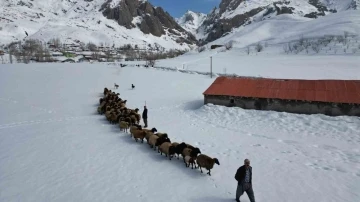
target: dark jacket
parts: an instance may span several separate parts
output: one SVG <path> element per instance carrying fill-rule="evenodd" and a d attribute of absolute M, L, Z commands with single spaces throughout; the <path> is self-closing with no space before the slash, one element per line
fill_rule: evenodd
<path fill-rule="evenodd" d="M 243 166 L 239 167 L 235 175 L 235 179 L 239 182 L 237 183 L 240 184 L 244 182 L 246 173 L 246 168 L 244 164 Z M 250 176 L 250 184 L 252 181 L 252 168 L 253 167 L 249 166 Z"/>
<path fill-rule="evenodd" d="M 147 119 L 147 112 L 148 112 L 147 108 L 145 109 L 144 110 L 142 114 L 142 118 L 144 119 Z"/>

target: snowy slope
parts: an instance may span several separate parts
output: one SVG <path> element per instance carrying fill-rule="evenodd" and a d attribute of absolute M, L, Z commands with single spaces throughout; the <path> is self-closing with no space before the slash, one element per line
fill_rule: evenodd
<path fill-rule="evenodd" d="M 197 30 L 202 24 L 206 17 L 206 14 L 197 12 L 194 12 L 189 10 L 181 17 L 176 19 L 176 22 L 186 30 L 188 31 L 198 38 L 197 34 Z"/>
<path fill-rule="evenodd" d="M 90 201 L 177 202 L 181 201 L 210 202 L 234 201 L 236 185 L 234 174 L 245 158 L 250 158 L 253 169 L 253 187 L 257 201 L 278 202 L 301 201 L 312 202 L 350 202 L 359 201 L 360 173 L 360 119 L 355 117 L 329 117 L 321 115 L 305 115 L 247 110 L 209 105 L 203 106 L 202 92 L 215 80 L 199 75 L 193 75 L 139 68 L 122 68 L 115 66 L 68 64 L 32 64 L 28 65 L 0 65 L 0 148 L 0 201 L 12 202 L 19 201 L 35 202 L 42 201 L 62 202 L 67 201 Z M 117 91 L 127 101 L 129 107 L 142 109 L 145 100 L 149 109 L 149 125 L 169 134 L 170 140 L 179 142 L 184 141 L 199 147 L 203 153 L 219 159 L 220 166 L 215 165 L 210 176 L 185 167 L 182 161 L 175 159 L 171 161 L 150 149 L 146 143 L 135 142 L 128 134 L 120 133 L 118 126 L 109 124 L 103 115 L 95 113 L 104 86 L 112 88 L 114 81 L 121 85 Z M 337 73 L 343 70 L 339 69 L 328 77 L 349 78 Z M 131 83 L 135 84 L 136 90 L 130 90 Z M 246 194 L 240 200 L 248 202 Z M 254 69 L 253 74 L 259 73 Z"/>
<path fill-rule="evenodd" d="M 255 1 L 233 0 L 222 0 L 218 7 L 208 14 L 202 25 L 197 29 L 198 36 L 205 42 L 211 42 L 224 36 L 231 32 L 232 30 L 242 26 L 247 26 L 264 20 L 273 18 L 279 15 L 290 14 L 294 17 L 304 18 L 304 20 L 309 19 L 320 18 L 323 16 L 329 15 L 350 10 L 357 10 L 360 4 L 358 0 L 286 0 L 282 1 L 276 0 L 259 0 Z"/>
<path fill-rule="evenodd" d="M 207 49 L 200 53 L 195 50 L 176 58 L 158 61 L 157 66 L 162 67 L 168 67 L 201 72 L 210 72 L 210 56 L 212 56 L 212 64 L 213 72 L 219 74 L 233 74 L 246 76 L 281 77 L 288 75 L 314 79 L 319 78 L 325 78 L 334 72 L 335 69 L 341 67 L 345 70 L 336 73 L 355 79 L 359 79 L 360 49 L 360 10 L 341 12 L 314 20 L 298 17 L 291 15 L 280 15 L 273 18 L 236 29 L 228 35 L 206 45 Z M 344 36 L 344 31 L 358 36 L 348 39 L 349 41 L 347 45 L 334 41 L 317 53 L 310 49 L 308 54 L 303 51 L 297 55 L 284 53 L 283 46 L 297 41 L 302 37 L 311 40 L 318 40 L 318 38 L 328 35 Z M 214 44 L 218 44 L 222 45 L 233 41 L 233 48 L 227 51 L 223 48 L 218 48 L 210 51 L 210 46 Z M 265 49 L 261 52 L 257 53 L 254 48 L 259 41 Z M 314 67 L 322 69 L 322 71 L 310 73 Z M 268 71 L 269 67 L 279 67 L 280 70 Z M 250 55 L 246 53 L 248 46 L 250 50 Z M 254 70 L 259 74 L 254 74 Z"/>
<path fill-rule="evenodd" d="M 71 0 L 54 0 L 40 1 L 24 0 L 20 1 L 10 0 L 0 1 L 0 27 L 2 27 L 0 34 L 0 43 L 8 43 L 12 41 L 25 39 L 25 30 L 29 34 L 29 38 L 39 39 L 43 41 L 47 41 L 52 38 L 58 37 L 63 41 L 67 43 L 71 43 L 77 40 L 87 43 L 92 42 L 96 44 L 105 43 L 111 45 L 138 44 L 141 48 L 145 43 L 152 44 L 158 44 L 167 49 L 174 48 L 185 49 L 190 47 L 185 44 L 181 45 L 175 42 L 177 37 L 169 33 L 160 37 L 156 37 L 150 34 L 144 34 L 139 28 L 127 29 L 123 26 L 119 26 L 116 21 L 105 18 L 99 10 L 105 2 L 104 0 L 83 1 Z M 107 2 L 112 6 L 117 6 L 120 0 L 112 0 Z"/>
<path fill-rule="evenodd" d="M 346 11 L 337 13 L 313 20 L 311 19 L 299 17 L 287 14 L 276 16 L 276 17 L 235 29 L 227 35 L 209 44 L 223 44 L 232 40 L 236 42 L 233 46 L 244 47 L 258 42 L 265 41 L 272 44 L 283 43 L 298 39 L 299 39 L 301 35 L 306 38 L 320 37 L 326 35 L 343 35 L 345 31 L 355 35 L 360 35 L 360 10 L 356 10 L 354 11 Z"/>

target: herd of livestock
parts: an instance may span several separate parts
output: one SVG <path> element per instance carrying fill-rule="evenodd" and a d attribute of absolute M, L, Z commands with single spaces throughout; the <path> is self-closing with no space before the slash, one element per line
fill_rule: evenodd
<path fill-rule="evenodd" d="M 158 133 L 156 128 L 148 129 L 143 128 L 140 124 L 141 117 L 138 108 L 134 109 L 127 108 L 126 105 L 127 100 L 122 100 L 119 96 L 120 94 L 112 91 L 104 87 L 103 96 L 99 101 L 100 104 L 97 110 L 99 114 L 105 114 L 106 119 L 112 124 L 118 124 L 121 131 L 128 133 L 129 131 L 131 137 L 135 139 L 135 141 L 141 140 L 142 144 L 145 138 L 149 146 L 162 155 L 164 153 L 170 160 L 175 156 L 178 160 L 181 154 L 186 167 L 197 168 L 203 173 L 202 168 L 208 169 L 208 175 L 211 175 L 210 172 L 216 162 L 219 166 L 220 164 L 217 158 L 212 158 L 201 153 L 200 149 L 184 142 L 180 143 L 170 141 L 167 133 Z"/>

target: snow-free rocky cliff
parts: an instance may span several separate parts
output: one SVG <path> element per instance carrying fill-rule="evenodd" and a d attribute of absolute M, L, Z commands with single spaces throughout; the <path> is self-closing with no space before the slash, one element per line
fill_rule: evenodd
<path fill-rule="evenodd" d="M 145 0 L 46 0 L 42 1 L 26 0 L 2 0 L 0 3 L 0 37 L 3 44 L 18 40 L 23 40 L 26 36 L 25 31 L 29 34 L 28 38 L 32 38 L 47 41 L 53 38 L 60 38 L 63 42 L 71 43 L 75 41 L 99 43 L 107 43 L 111 45 L 136 44 L 141 46 L 148 44 L 156 44 L 168 49 L 172 48 L 185 49 L 195 45 L 196 41 L 195 37 L 180 26 L 177 23 L 169 14 L 160 7 L 155 7 Z"/>

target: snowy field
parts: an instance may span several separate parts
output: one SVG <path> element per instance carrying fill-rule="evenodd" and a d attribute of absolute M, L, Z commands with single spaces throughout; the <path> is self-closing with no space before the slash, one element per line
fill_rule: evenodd
<path fill-rule="evenodd" d="M 253 185 L 256 201 L 279 202 L 351 202 L 360 201 L 360 119 L 356 117 L 330 117 L 322 115 L 300 115 L 284 113 L 247 110 L 210 105 L 204 106 L 202 94 L 214 79 L 201 75 L 194 75 L 150 69 L 111 66 L 96 64 L 33 64 L 27 65 L 0 65 L 0 201 L 8 202 L 23 201 L 31 202 L 46 201 L 58 202 L 69 201 L 116 201 L 217 202 L 234 201 L 237 182 L 234 177 L 237 168 L 242 165 L 245 158 L 250 158 L 253 169 Z M 182 161 L 175 159 L 171 161 L 150 149 L 146 143 L 141 144 L 130 138 L 129 134 L 120 133 L 118 126 L 109 124 L 103 115 L 97 115 L 96 109 L 104 87 L 112 88 L 114 81 L 120 85 L 118 91 L 123 99 L 127 99 L 129 107 L 142 109 L 145 100 L 149 109 L 149 126 L 169 134 L 171 141 L 179 142 L 184 141 L 199 147 L 202 153 L 219 159 L 220 165 L 215 165 L 210 176 L 190 168 L 186 168 Z M 332 69 L 323 73 L 323 77 L 353 78 L 360 74 L 348 66 L 348 71 Z M 255 74 L 281 75 L 270 69 L 266 71 L 253 68 L 245 70 Z M 320 76 L 319 71 L 314 71 L 309 77 Z M 246 194 L 241 197 L 241 201 L 249 201 Z M 132 83 L 136 86 L 135 90 L 129 90 Z"/>

